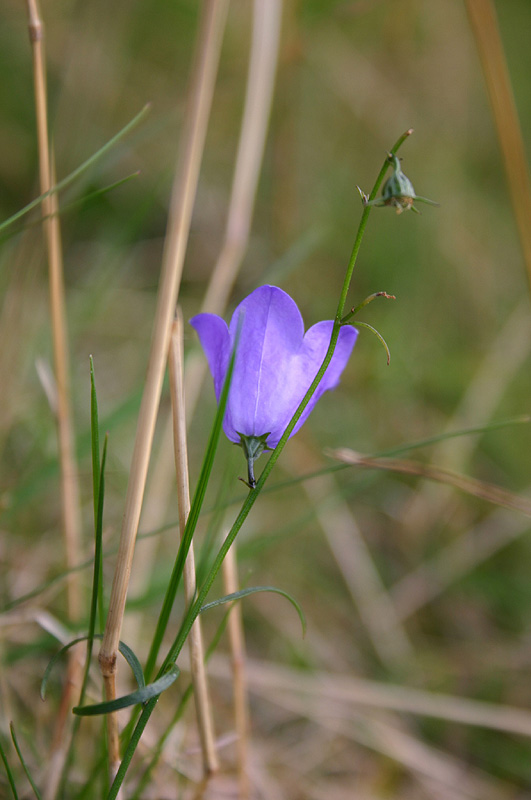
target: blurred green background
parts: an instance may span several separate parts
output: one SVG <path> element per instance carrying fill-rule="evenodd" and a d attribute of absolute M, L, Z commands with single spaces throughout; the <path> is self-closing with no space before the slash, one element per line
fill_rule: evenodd
<path fill-rule="evenodd" d="M 381 0 L 365 1 L 285 0 L 275 93 L 249 246 L 232 298 L 231 309 L 255 286 L 274 281 L 294 297 L 307 325 L 333 316 L 361 211 L 357 184 L 368 193 L 390 146 L 409 127 L 415 131 L 402 148 L 403 168 L 419 194 L 439 201 L 440 209 L 420 205 L 421 215 L 373 209 L 357 265 L 349 305 L 380 289 L 396 295 L 396 301 L 376 301 L 360 315 L 383 334 L 391 349 L 390 367 L 377 340 L 363 330 L 339 389 L 325 396 L 282 458 L 271 485 L 329 466 L 323 448 L 342 446 L 372 454 L 460 428 L 476 427 L 528 413 L 531 388 L 529 286 L 478 54 L 464 4 L 456 0 Z M 526 517 L 417 479 L 344 468 L 325 484 L 300 483 L 263 495 L 240 538 L 241 579 L 248 584 L 275 584 L 295 594 L 308 616 L 308 635 L 301 640 L 295 614 L 280 598 L 257 597 L 243 603 L 250 656 L 309 673 L 313 670 L 372 678 L 523 708 L 530 706 L 531 548 Z M 110 432 L 104 538 L 110 553 L 117 543 L 152 326 L 171 183 L 179 144 L 198 13 L 196 2 L 53 2 L 44 6 L 50 118 L 60 179 L 106 142 L 148 102 L 152 107 L 145 121 L 61 197 L 73 391 L 87 556 L 91 551 L 91 489 L 88 355 L 94 355 L 102 427 Z M 0 473 L 2 605 L 51 580 L 63 567 L 55 426 L 35 365 L 52 362 L 46 265 L 38 214 L 4 232 L 0 247 L 1 333 Z M 254 746 L 279 795 L 257 790 L 257 797 L 459 797 L 459 782 L 445 795 L 396 753 L 386 752 L 371 726 L 378 714 L 328 727 L 312 705 L 282 709 L 256 685 L 251 693 Z M 180 296 L 186 319 L 197 312 L 223 237 L 244 98 L 253 4 L 232 0 L 228 19 Z M 5 0 L 0 29 L 0 216 L 5 219 L 38 194 L 31 58 L 24 6 Z M 479 782 L 463 789 L 463 796 L 527 797 L 531 751 L 528 737 L 409 715 L 400 721 L 417 740 L 443 749 Z M 54 701 L 35 711 L 38 681 L 57 643 L 33 625 L 32 611 L 46 609 L 66 624 L 61 581 L 16 609 L 28 617 L 4 642 L 5 696 L 13 715 L 29 727 L 36 716 L 36 752 L 46 739 Z M 529 491 L 531 428 L 515 424 L 412 454 L 517 492 Z M 503 0 L 496 8 L 526 149 L 531 148 L 531 5 L 528 0 Z M 142 613 L 130 643 L 143 652 L 175 551 L 175 532 L 158 535 L 148 582 L 131 599 Z M 223 440 L 207 508 L 243 497 L 241 453 Z M 360 567 L 359 541 L 364 542 L 397 616 L 389 620 L 354 574 L 355 589 L 343 572 L 352 557 Z M 209 381 L 191 426 L 191 481 L 195 481 L 216 404 Z M 220 732 L 230 727 L 227 685 L 214 682 Z M 140 175 L 108 194 L 93 193 L 138 170 Z M 323 534 L 322 519 L 336 516 L 345 530 Z M 185 329 L 186 351 L 198 349 L 193 331 Z M 202 534 L 224 517 L 206 514 Z M 164 522 L 176 520 L 176 505 L 172 498 Z M 112 578 L 112 554 L 105 573 Z"/>

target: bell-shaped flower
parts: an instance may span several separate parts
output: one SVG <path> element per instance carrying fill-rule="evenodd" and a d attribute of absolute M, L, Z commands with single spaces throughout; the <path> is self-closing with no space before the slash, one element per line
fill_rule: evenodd
<path fill-rule="evenodd" d="M 304 334 L 304 322 L 296 304 L 282 289 L 267 285 L 258 288 L 240 303 L 234 312 L 229 328 L 220 316 L 204 313 L 193 317 L 190 322 L 198 334 L 213 377 L 216 397 L 219 401 L 240 318 L 242 322 L 223 427 L 228 439 L 242 445 L 249 464 L 249 484 L 254 487 L 253 462 L 264 449 L 275 447 L 319 370 L 329 346 L 333 324 L 331 320 L 317 323 Z M 356 341 L 357 332 L 351 325 L 341 327 L 333 357 L 322 379 L 291 434 L 298 431 L 323 393 L 336 387 Z"/>

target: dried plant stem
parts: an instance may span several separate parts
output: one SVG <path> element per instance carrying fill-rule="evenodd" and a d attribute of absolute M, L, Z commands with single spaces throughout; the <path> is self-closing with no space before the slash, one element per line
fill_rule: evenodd
<path fill-rule="evenodd" d="M 271 107 L 277 61 L 282 7 L 280 0 L 255 0 L 253 31 L 245 101 L 223 246 L 213 270 L 201 308 L 203 312 L 222 314 L 242 263 L 248 244 L 255 197 L 263 157 L 264 147 Z M 154 529 L 163 524 L 170 497 L 174 489 L 171 466 L 172 458 L 172 420 L 169 414 L 146 499 L 143 520 L 148 530 Z M 185 389 L 187 419 L 193 416 L 207 368 L 203 354 L 198 352 L 190 354 L 186 364 Z M 153 562 L 157 542 L 154 538 L 150 545 L 144 542 L 141 570 L 135 577 L 135 591 L 141 592 L 146 583 L 142 574 L 149 576 L 149 567 Z"/>
<path fill-rule="evenodd" d="M 246 652 L 241 607 L 241 603 L 235 602 L 231 610 L 228 620 L 228 628 L 230 644 L 233 679 L 233 688 L 235 723 L 237 738 L 237 761 L 239 792 L 239 800 L 248 800 L 250 793 L 250 789 L 248 773 L 248 746 L 249 726 L 248 691 L 245 670 Z M 223 577 L 225 594 L 232 594 L 238 591 L 239 587 L 236 553 L 236 543 L 233 543 L 227 554 L 223 563 Z"/>
<path fill-rule="evenodd" d="M 373 644 L 382 662 L 392 670 L 412 656 L 413 650 L 406 631 L 398 617 L 355 518 L 347 504 L 338 495 L 338 487 L 330 473 L 304 482 L 303 487 L 310 503 L 315 509 L 316 516 L 329 546 Z M 286 459 L 291 459 L 296 473 L 300 472 L 298 465 L 304 462 L 306 469 L 318 467 L 313 453 L 302 442 L 294 440 Z"/>
<path fill-rule="evenodd" d="M 43 226 L 45 234 L 49 265 L 50 299 L 54 355 L 55 376 L 57 387 L 57 416 L 62 488 L 62 511 L 67 565 L 71 567 L 79 563 L 81 528 L 79 508 L 79 493 L 75 460 L 68 369 L 67 329 L 60 226 L 57 195 L 53 193 L 43 201 Z M 48 137 L 45 69 L 43 47 L 43 27 L 39 15 L 36 0 L 28 0 L 30 39 L 32 43 L 41 193 L 48 192 L 52 187 L 52 172 Z M 78 580 L 72 574 L 67 581 L 69 614 L 71 619 L 77 619 L 81 611 L 81 599 Z"/>
<path fill-rule="evenodd" d="M 446 484 L 485 501 L 531 516 L 531 499 L 515 494 L 496 485 L 488 483 L 438 467 L 433 466 L 410 460 L 387 458 L 373 458 L 365 456 L 346 448 L 329 451 L 330 455 L 338 460 L 351 465 L 396 472 L 403 474 L 411 475 Z"/>
<path fill-rule="evenodd" d="M 490 0 L 466 0 L 465 4 L 478 50 L 504 162 L 508 185 L 531 291 L 531 191 L 528 168 L 523 140 L 506 60 L 499 31 L 494 3 Z"/>
<path fill-rule="evenodd" d="M 261 167 L 272 98 L 278 50 L 282 5 L 280 0 L 254 0 L 253 36 L 244 110 L 232 188 L 224 243 L 207 289 L 204 300 L 202 310 L 218 314 L 224 309 L 247 247 L 257 185 Z"/>
<path fill-rule="evenodd" d="M 56 412 L 61 483 L 62 523 L 67 568 L 72 568 L 80 562 L 81 525 L 70 394 L 68 362 L 67 331 L 61 236 L 57 193 L 51 193 L 43 202 L 43 227 L 46 243 L 49 274 L 49 292 L 56 388 Z M 39 160 L 40 190 L 42 194 L 51 191 L 54 181 L 54 170 L 48 135 L 46 80 L 43 35 L 43 26 L 36 0 L 28 0 L 29 34 L 32 47 L 34 85 Z M 69 711 L 73 692 L 78 684 L 81 672 L 81 663 L 75 650 L 69 656 L 67 678 L 53 736 L 45 793 L 45 797 L 54 797 L 67 749 L 65 739 Z M 67 606 L 69 619 L 74 622 L 79 619 L 81 611 L 80 583 L 72 572 L 67 579 Z"/>
<path fill-rule="evenodd" d="M 169 341 L 198 179 L 200 166 L 229 0 L 204 0 L 188 105 L 185 118 L 180 157 L 173 186 L 155 319 L 147 374 L 138 423 L 117 560 L 111 593 L 109 611 L 99 659 L 108 699 L 114 699 L 117 653 L 135 544 L 164 372 L 168 354 Z M 113 773 L 119 760 L 118 725 L 115 713 L 108 716 L 110 766 Z"/>
<path fill-rule="evenodd" d="M 280 0 L 254 0 L 253 34 L 244 110 L 233 180 L 224 243 L 212 273 L 201 308 L 201 312 L 222 314 L 225 308 L 248 245 L 250 229 L 273 95 L 274 81 L 278 55 L 282 6 Z M 195 409 L 207 367 L 203 355 L 190 359 L 187 365 L 185 380 L 185 392 L 187 399 L 187 413 L 190 418 Z"/>
<path fill-rule="evenodd" d="M 173 419 L 174 426 L 173 433 L 179 516 L 179 526 L 182 537 L 190 509 L 189 479 L 186 434 L 183 370 L 183 327 L 182 316 L 179 310 L 177 318 L 173 324 L 169 355 L 169 366 Z M 190 662 L 195 704 L 201 743 L 205 773 L 209 776 L 219 768 L 216 748 L 212 710 L 208 689 L 201 624 L 201 620 L 199 616 L 191 627 L 189 638 Z M 196 583 L 194 550 L 192 542 L 189 549 L 183 572 L 185 597 L 188 607 L 195 598 Z"/>

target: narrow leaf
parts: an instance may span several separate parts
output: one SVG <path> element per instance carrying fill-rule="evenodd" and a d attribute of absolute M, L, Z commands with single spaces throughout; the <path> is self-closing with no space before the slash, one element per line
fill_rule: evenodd
<path fill-rule="evenodd" d="M 303 637 L 306 632 L 306 621 L 304 613 L 301 607 L 294 597 L 287 592 L 278 588 L 271 586 L 257 586 L 247 588 L 224 596 L 214 601 L 208 603 L 202 606 L 200 613 L 203 613 L 208 610 L 217 606 L 239 600 L 243 598 L 256 593 L 265 592 L 276 593 L 286 598 L 294 607 L 298 615 L 301 622 Z"/>
<path fill-rule="evenodd" d="M 89 636 L 83 636 L 73 640 L 60 649 L 52 658 L 46 668 L 41 684 L 41 688 L 40 692 L 42 701 L 45 699 L 47 684 L 51 673 L 58 660 L 72 647 L 79 643 L 87 640 Z M 120 641 L 119 646 L 119 651 L 123 656 L 131 668 L 136 681 L 140 688 L 145 687 L 145 680 L 140 662 L 129 646 Z M 95 639 L 101 639 L 103 635 L 99 634 L 94 636 Z"/>
<path fill-rule="evenodd" d="M 77 179 L 80 175 L 91 167 L 95 162 L 106 154 L 122 137 L 128 133 L 141 121 L 148 111 L 149 106 L 145 106 L 132 120 L 104 145 L 71 173 L 48 191 L 36 198 L 17 212 L 0 224 L 0 231 L 1 231 L 35 208 L 49 196 L 54 193 L 60 191 L 65 188 Z"/>
<path fill-rule="evenodd" d="M 153 672 L 181 578 L 185 562 L 203 503 L 212 469 L 222 427 L 235 360 L 236 350 L 239 343 L 241 328 L 241 321 L 236 332 L 235 340 L 218 406 L 198 481 L 191 505 L 190 510 L 182 536 L 176 559 L 157 625 L 148 657 L 145 672 L 148 679 Z M 167 659 L 166 666 L 170 663 L 172 659 Z"/>
<path fill-rule="evenodd" d="M 355 326 L 360 327 L 367 329 L 375 335 L 381 343 L 385 350 L 387 355 L 387 364 L 390 365 L 390 351 L 388 346 L 385 340 L 381 334 L 372 326 L 367 323 L 359 321 L 356 321 Z"/>
<path fill-rule="evenodd" d="M 20 761 L 25 773 L 28 780 L 31 785 L 37 800 L 41 800 L 41 796 L 40 792 L 33 779 L 30 773 L 24 758 L 19 747 L 15 732 L 13 722 L 10 723 L 10 728 L 12 740 Z"/>
<path fill-rule="evenodd" d="M 156 681 L 141 688 L 132 693 L 125 695 L 114 700 L 83 707 L 75 707 L 72 709 L 74 714 L 81 716 L 91 716 L 110 713 L 133 705 L 142 704 L 151 699 L 159 695 L 173 684 L 181 672 L 176 665 L 172 665 L 166 673 Z"/>
<path fill-rule="evenodd" d="M 14 799 L 18 800 L 18 795 L 12 772 L 0 738 L 0 757 L 3 761 L 8 781 L 12 791 Z"/>

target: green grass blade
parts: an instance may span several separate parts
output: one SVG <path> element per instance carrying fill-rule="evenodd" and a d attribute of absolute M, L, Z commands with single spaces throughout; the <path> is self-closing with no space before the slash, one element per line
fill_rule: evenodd
<path fill-rule="evenodd" d="M 112 183 L 85 194 L 73 201 L 61 206 L 60 211 L 56 213 L 62 218 L 67 214 L 79 207 L 95 199 L 106 195 L 133 179 L 137 177 L 140 173 L 136 171 Z M 33 227 L 42 226 L 43 221 L 52 217 L 54 215 L 45 215 L 30 222 L 26 222 L 6 233 L 0 235 L 0 244 L 6 243 L 9 239 L 19 234 L 24 230 L 30 229 Z"/>
<path fill-rule="evenodd" d="M 119 646 L 119 651 L 123 656 L 131 668 L 134 676 L 140 689 L 145 686 L 145 681 L 143 671 L 139 659 L 129 646 L 120 641 Z M 72 647 L 79 643 L 87 640 L 89 636 L 83 636 L 75 639 L 62 647 L 51 659 L 46 668 L 41 684 L 40 696 L 43 701 L 45 699 L 48 680 L 53 669 L 58 660 Z M 103 634 L 96 634 L 93 639 L 101 639 Z"/>
<path fill-rule="evenodd" d="M 92 469 L 93 481 L 94 524 L 97 528 L 99 491 L 100 461 L 99 430 L 98 408 L 93 359 L 92 355 L 89 356 L 90 370 L 90 383 L 91 387 L 90 402 L 91 436 Z"/>
<path fill-rule="evenodd" d="M 35 795 L 37 800 L 41 800 L 41 796 L 40 792 L 33 779 L 20 749 L 15 732 L 13 723 L 11 721 L 10 726 L 10 730 L 13 743 L 22 766 Z"/>
<path fill-rule="evenodd" d="M 179 676 L 180 671 L 176 665 L 172 665 L 168 671 L 161 677 L 154 682 L 144 686 L 136 691 L 113 700 L 87 706 L 83 707 L 73 707 L 73 713 L 79 716 L 92 716 L 110 713 L 134 705 L 143 704 L 152 699 L 157 697 L 164 691 L 172 685 Z"/>
<path fill-rule="evenodd" d="M 236 351 L 239 341 L 241 326 L 240 322 L 236 333 L 235 340 L 218 406 L 196 488 L 170 580 L 154 635 L 147 661 L 145 673 L 148 680 L 153 672 L 181 578 L 185 562 L 199 517 L 208 485 L 221 432 L 234 367 Z"/>
<path fill-rule="evenodd" d="M 200 613 L 204 612 L 221 605 L 242 599 L 250 595 L 262 592 L 276 593 L 286 598 L 294 607 L 300 619 L 302 628 L 303 636 L 306 632 L 306 621 L 304 613 L 301 607 L 294 597 L 284 590 L 271 586 L 257 586 L 246 588 L 222 597 L 214 601 L 208 603 L 202 606 Z"/>
<path fill-rule="evenodd" d="M 2 742 L 0 736 L 0 758 L 2 759 L 6 773 L 8 781 L 12 791 L 15 800 L 19 800 L 17 791 L 12 772 L 3 747 Z"/>
<path fill-rule="evenodd" d="M 0 223 L 0 232 L 12 224 L 38 206 L 48 197 L 53 193 L 61 191 L 72 183 L 117 144 L 119 140 L 129 133 L 146 115 L 150 105 L 146 105 L 132 120 L 104 145 L 71 173 L 55 185 L 52 189 L 36 198 L 17 212 L 7 219 Z"/>

